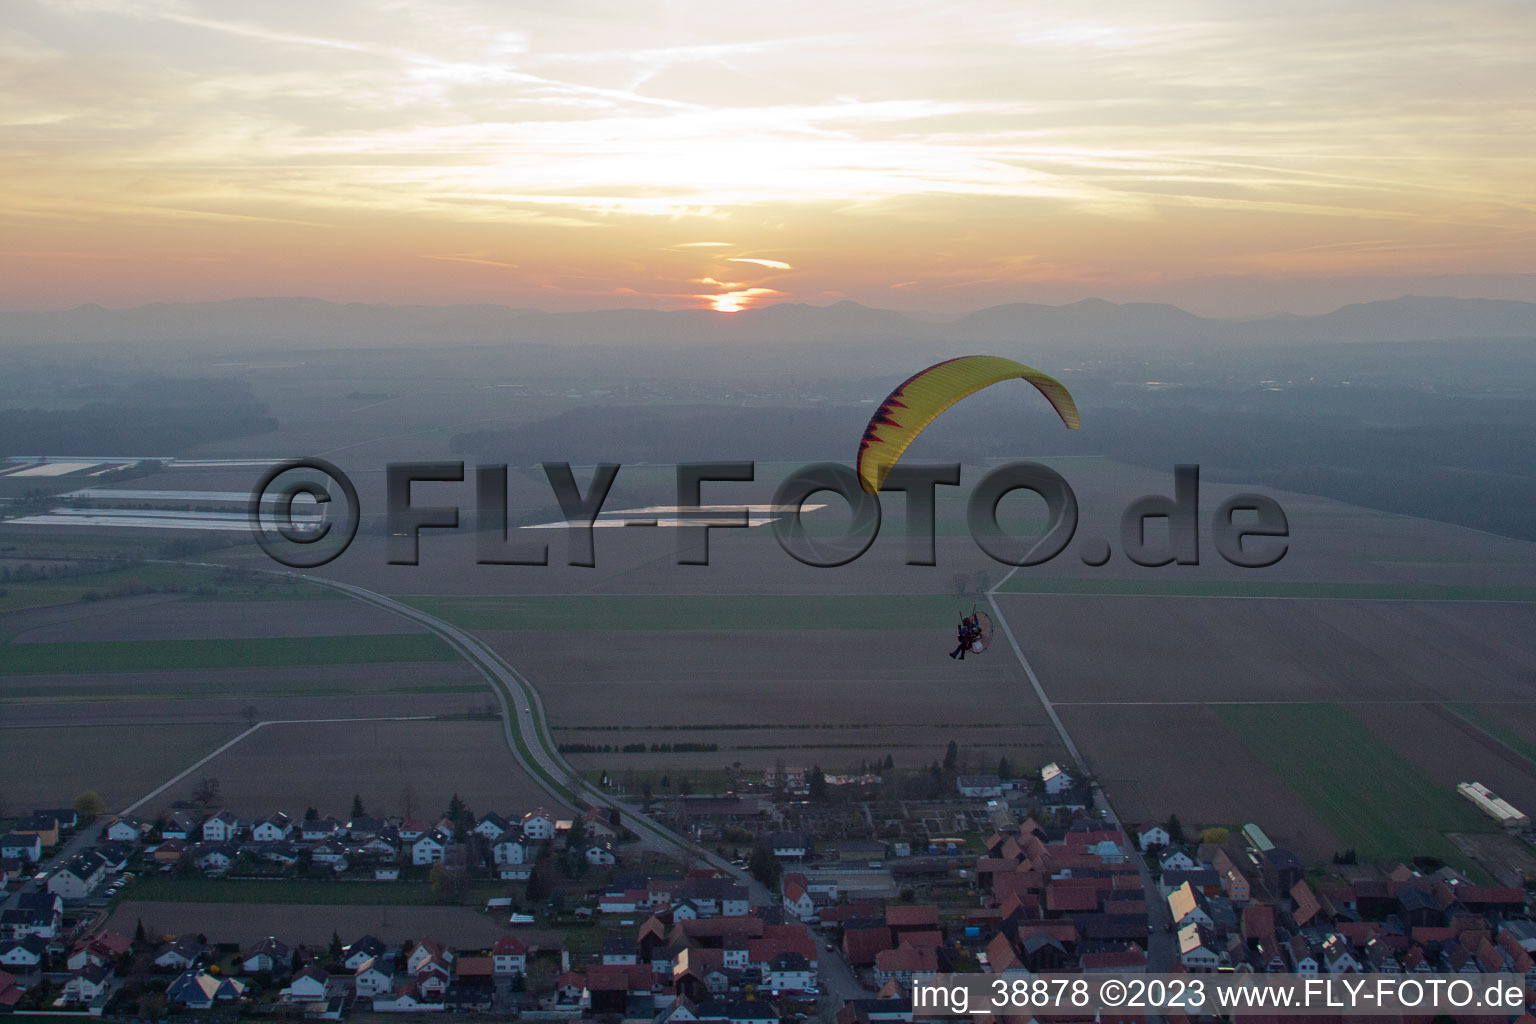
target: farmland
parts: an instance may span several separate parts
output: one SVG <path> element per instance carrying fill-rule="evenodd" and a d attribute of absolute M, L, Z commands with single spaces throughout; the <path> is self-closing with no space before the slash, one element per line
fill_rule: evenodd
<path fill-rule="evenodd" d="M 354 721 L 272 724 L 208 763 L 205 772 L 221 779 L 223 805 L 241 815 L 256 815 L 284 809 L 293 814 L 312 806 L 323 814 L 346 815 L 356 794 L 375 813 L 405 815 L 408 804 L 414 813 L 440 814 L 456 792 L 475 810 L 525 811 L 539 805 L 557 807 L 522 771 L 508 750 L 499 721 L 426 720 L 422 721 Z"/>
<path fill-rule="evenodd" d="M 388 634 L 376 636 L 154 640 L 99 642 L 13 643 L 0 646 L 0 674 L 202 669 L 440 661 L 452 657 L 450 649 L 434 636 Z"/>
<path fill-rule="evenodd" d="M 1210 554 L 1199 567 L 1089 569 L 1071 555 L 1011 575 L 996 598 L 1042 685 L 1122 815 L 1134 821 L 1178 812 L 1188 822 L 1260 821 L 1277 839 L 1314 858 L 1340 850 L 1453 853 L 1441 833 L 1487 830 L 1452 794 L 1463 774 L 1483 780 L 1522 807 L 1536 806 L 1535 598 L 1529 545 L 1298 495 L 1280 495 L 1297 528 L 1293 552 L 1270 572 L 1238 570 Z M 856 563 L 830 571 L 796 563 L 766 529 L 711 532 L 711 566 L 679 566 L 676 530 L 596 530 L 598 569 L 564 565 L 565 538 L 549 530 L 550 566 L 477 566 L 469 532 L 424 535 L 420 566 L 388 566 L 379 535 L 367 533 L 327 573 L 388 594 L 478 634 L 540 689 L 554 735 L 579 770 L 715 781 L 728 766 L 817 765 L 834 772 L 890 757 L 903 769 L 928 765 L 955 739 L 964 767 L 986 771 L 1002 755 L 1027 768 L 1065 754 L 1007 645 L 958 665 L 946 658 L 954 619 L 1006 571 L 981 553 L 963 530 L 963 500 L 940 493 L 936 567 L 906 566 L 900 502 L 891 502 L 880 540 Z M 173 571 L 159 593 L 28 610 L 0 618 L 0 706 L 13 724 L 241 728 L 247 708 L 270 720 L 476 714 L 492 699 L 480 676 L 419 627 L 321 588 L 279 583 L 255 586 L 204 572 L 200 589 Z M 356 794 L 390 812 L 410 785 L 424 802 L 442 803 L 455 787 L 477 807 L 513 807 L 530 798 L 492 721 L 270 725 L 211 764 L 229 799 L 252 812 L 315 805 L 339 814 Z M 1082 502 L 1082 536 L 1115 536 L 1118 511 L 1133 494 L 1168 490 L 1167 473 L 1080 459 L 1062 463 Z M 669 491 L 670 473 L 649 466 L 623 473 L 635 493 Z M 834 533 L 846 514 L 837 505 L 806 519 L 816 537 Z M 773 481 L 719 487 L 734 500 L 767 500 Z M 513 501 L 548 501 L 542 481 L 515 477 Z M 202 486 L 241 487 L 242 471 L 215 471 Z M 381 475 L 358 473 L 366 503 L 378 498 Z M 1204 481 L 1203 507 L 1233 488 Z M 1030 517 L 1007 505 L 1012 529 L 1029 530 Z M 715 750 L 651 750 L 677 743 L 714 744 Z M 161 485 L 189 486 L 184 473 L 167 472 Z M 15 550 L 16 559 L 40 554 L 32 540 Z M 1380 820 L 1397 808 L 1414 827 Z M 1318 789 L 1306 765 L 1335 783 Z"/>
<path fill-rule="evenodd" d="M 1022 672 L 1011 658 L 974 657 L 959 665 L 948 658 L 946 642 L 923 630 L 675 630 L 663 634 L 634 630 L 552 633 L 486 632 L 481 635 L 522 670 L 540 689 L 560 741 L 601 744 L 715 741 L 720 752 L 706 754 L 574 755 L 578 766 L 623 768 L 769 766 L 782 759 L 795 764 L 819 763 L 829 770 L 891 755 L 902 768 L 922 767 L 943 754 L 947 741 L 956 740 L 967 757 L 994 767 L 999 754 L 1029 766 L 1058 757 L 1059 746 L 1037 703 L 1027 697 Z M 934 712 L 940 694 L 943 711 Z"/>
<path fill-rule="evenodd" d="M 55 806 L 90 788 L 96 790 L 113 810 L 132 803 L 239 733 L 245 727 L 232 717 L 224 723 L 156 724 L 148 733 L 143 725 L 60 725 L 46 728 L 9 725 L 0 730 L 0 744 L 4 747 L 8 763 L 32 765 L 35 770 L 5 774 L 5 799 L 10 807 Z"/>
<path fill-rule="evenodd" d="M 1372 861 L 1408 860 L 1419 853 L 1449 861 L 1459 860 L 1459 854 L 1444 833 L 1490 831 L 1491 823 L 1450 787 L 1436 784 L 1422 768 L 1401 755 L 1346 710 L 1332 705 L 1215 705 L 1215 713 L 1235 731 L 1245 746 L 1270 765 L 1324 822 L 1343 847 L 1355 849 L 1361 859 Z"/>
<path fill-rule="evenodd" d="M 467 907 L 351 904 L 347 905 L 256 903 L 242 906 L 236 914 L 224 903 L 162 902 L 127 900 L 116 907 L 106 927 L 132 935 L 141 920 L 151 935 L 208 934 L 246 947 L 269 935 L 282 935 L 287 942 L 324 947 L 337 932 L 348 941 L 369 933 L 386 942 L 397 943 L 427 935 L 466 948 L 484 948 L 509 931 L 504 920 Z M 530 929 L 520 929 L 518 933 L 530 941 L 543 933 Z"/>

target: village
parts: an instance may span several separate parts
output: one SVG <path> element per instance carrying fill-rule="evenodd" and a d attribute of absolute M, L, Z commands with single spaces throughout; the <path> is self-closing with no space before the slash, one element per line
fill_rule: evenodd
<path fill-rule="evenodd" d="M 152 820 L 109 816 L 90 823 L 74 809 L 42 809 L 18 818 L 0 840 L 0 881 L 7 893 L 0 929 L 0 1011 L 76 1010 L 109 1017 L 229 1019 L 245 1015 L 340 1019 L 355 1013 L 466 1013 L 657 1022 L 909 1021 L 912 985 L 940 972 L 979 972 L 1022 978 L 1045 972 L 1514 973 L 1536 988 L 1536 929 L 1525 888 L 1480 884 L 1449 866 L 1423 862 L 1331 873 L 1275 845 L 1257 824 L 1187 833 L 1176 819 L 1123 828 L 1097 806 L 1092 785 L 1051 763 L 1027 777 L 952 775 L 950 796 L 923 802 L 915 817 L 926 824 L 895 839 L 837 838 L 843 809 L 827 803 L 821 770 L 781 769 L 771 797 L 682 795 L 670 807 L 674 825 L 728 853 L 750 878 L 699 863 L 667 863 L 641 848 L 617 809 L 596 806 L 569 818 L 539 807 L 519 814 L 473 813 L 457 797 L 437 820 L 371 817 L 357 800 L 347 821 L 308 809 L 296 820 L 281 811 L 249 821 L 224 810 L 181 805 Z M 496 941 L 468 947 L 454 935 L 420 935 L 402 941 L 336 933 L 325 946 L 274 934 L 241 946 L 215 934 L 156 934 L 112 916 L 116 905 L 151 887 L 233 884 L 239 880 L 403 887 L 502 921 Z"/>

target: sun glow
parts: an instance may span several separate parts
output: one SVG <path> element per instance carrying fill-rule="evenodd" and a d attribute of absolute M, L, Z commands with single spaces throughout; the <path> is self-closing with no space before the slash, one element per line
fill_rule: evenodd
<path fill-rule="evenodd" d="M 710 295 L 701 295 L 696 297 L 706 300 L 714 311 L 722 313 L 737 313 L 756 304 L 754 300 L 767 296 L 782 294 L 775 289 L 763 288 L 748 288 Z"/>

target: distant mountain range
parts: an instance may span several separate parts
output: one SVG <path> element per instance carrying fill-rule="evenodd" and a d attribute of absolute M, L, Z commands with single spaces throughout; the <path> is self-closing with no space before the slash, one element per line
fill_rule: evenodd
<path fill-rule="evenodd" d="M 339 348 L 526 345 L 573 346 L 733 346 L 772 342 L 780 346 L 914 347 L 962 350 L 982 342 L 999 351 L 1014 348 L 1063 352 L 1082 347 L 1107 348 L 1496 339 L 1536 339 L 1536 302 L 1408 296 L 1397 299 L 1351 305 L 1317 316 L 1280 315 L 1252 320 L 1207 319 L 1168 304 L 1110 302 L 1094 298 L 1060 306 L 1020 303 L 989 307 L 947 322 L 936 322 L 846 301 L 822 307 L 788 302 L 727 315 L 705 310 L 660 311 L 629 309 L 559 313 L 492 305 L 420 306 L 333 303 L 313 298 L 258 298 L 113 309 L 90 305 L 60 312 L 0 312 L 0 345 L 78 343 L 115 346 L 159 343 L 213 350 L 297 350 Z"/>

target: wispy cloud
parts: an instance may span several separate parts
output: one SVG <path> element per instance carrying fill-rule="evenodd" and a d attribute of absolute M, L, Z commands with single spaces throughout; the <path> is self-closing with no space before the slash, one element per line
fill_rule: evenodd
<path fill-rule="evenodd" d="M 12 0 L 0 36 L 0 231 L 22 229 L 50 252 L 120 244 L 149 225 L 223 224 L 256 263 L 319 231 L 351 239 L 358 260 L 393 259 L 400 285 L 425 258 L 443 275 L 495 265 L 533 294 L 551 287 L 536 253 L 552 253 L 605 296 L 627 289 L 670 303 L 700 274 L 699 253 L 779 272 L 796 268 L 758 253 L 818 253 L 782 285 L 785 294 L 936 293 L 1050 271 L 1073 279 L 1124 280 L 1154 264 L 1162 275 L 1211 276 L 1239 267 L 1391 272 L 1408 265 L 1446 272 L 1536 271 L 1536 195 L 1531 188 L 1529 55 L 1536 40 L 1536 6 L 1484 0 L 1249 7 L 1180 0 L 1149 6 L 1116 0 L 1082 11 L 994 0 L 945 5 L 899 0 L 871 19 L 866 5 L 790 0 L 724 18 L 701 0 L 602 8 L 518 7 L 484 0 L 439 3 L 281 0 L 235 9 L 214 0 Z M 1021 241 L 1037 258 L 1026 267 L 1008 263 Z"/>

